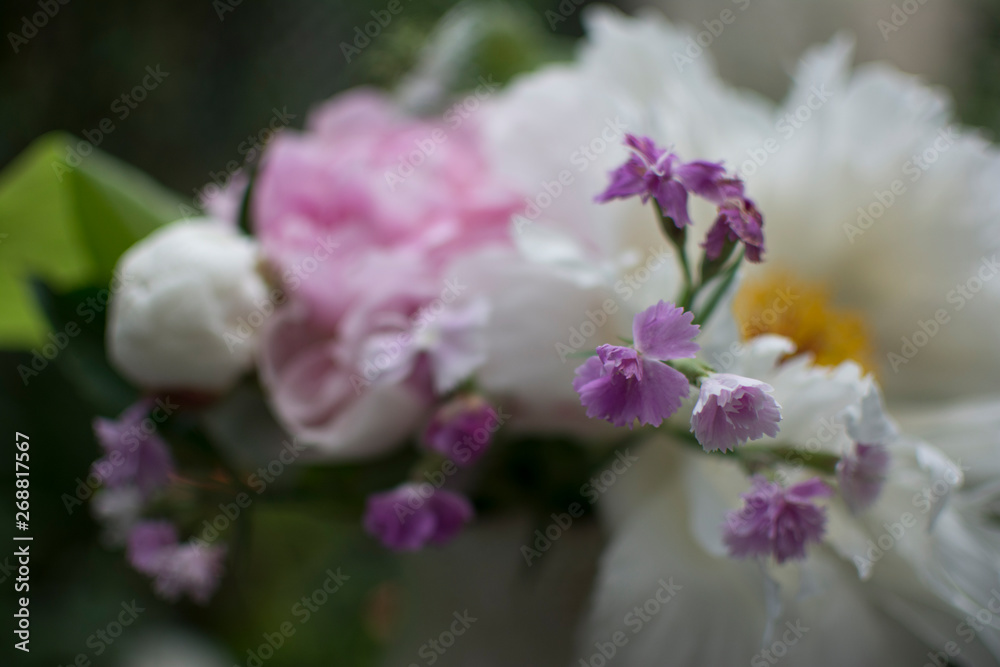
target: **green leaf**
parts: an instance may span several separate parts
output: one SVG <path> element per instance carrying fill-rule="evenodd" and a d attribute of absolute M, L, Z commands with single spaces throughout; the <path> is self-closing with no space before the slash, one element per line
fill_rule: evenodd
<path fill-rule="evenodd" d="M 39 344 L 48 328 L 43 314 L 32 298 L 26 282 L 35 277 L 61 292 L 89 286 L 107 286 L 118 258 L 130 246 L 160 225 L 182 217 L 182 200 L 135 169 L 93 149 L 82 158 L 79 149 L 90 145 L 64 133 L 49 133 L 34 142 L 0 174 L 0 347 L 26 348 Z"/>

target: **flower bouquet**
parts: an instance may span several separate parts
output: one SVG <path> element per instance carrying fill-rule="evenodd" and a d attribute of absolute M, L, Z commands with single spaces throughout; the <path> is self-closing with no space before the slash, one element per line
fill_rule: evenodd
<path fill-rule="evenodd" d="M 501 84 L 484 73 L 471 90 L 451 91 L 439 69 L 456 58 L 454 24 L 440 33 L 413 74 L 395 89 L 353 88 L 315 106 L 301 128 L 281 128 L 225 188 L 206 188 L 201 206 L 173 216 L 155 187 L 121 195 L 82 166 L 70 170 L 111 224 L 130 224 L 135 238 L 100 250 L 109 283 L 102 354 L 83 381 L 109 406 L 92 421 L 99 454 L 62 503 L 70 513 L 85 505 L 101 527 L 104 546 L 157 596 L 184 609 L 238 609 L 250 584 L 266 588 L 276 566 L 315 574 L 262 634 L 229 643 L 237 665 L 282 664 L 301 627 L 332 605 L 366 641 L 367 665 L 654 665 L 1000 665 L 1000 361 L 999 200 L 1000 152 L 980 135 L 952 123 L 947 96 L 885 65 L 852 66 L 852 42 L 841 36 L 805 54 L 780 105 L 721 81 L 706 56 L 690 57 L 689 34 L 653 12 L 635 18 L 601 7 L 585 14 L 586 36 L 569 62 L 545 64 Z M 310 557 L 284 544 L 293 526 L 297 537 L 341 544 L 336 557 Z M 55 335 L 71 338 L 59 290 L 39 289 Z M 17 368 L 29 387 L 49 357 L 43 352 Z"/>

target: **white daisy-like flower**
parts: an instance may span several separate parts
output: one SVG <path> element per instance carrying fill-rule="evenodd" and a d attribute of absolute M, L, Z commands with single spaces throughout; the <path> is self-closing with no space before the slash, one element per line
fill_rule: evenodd
<path fill-rule="evenodd" d="M 592 611 L 577 650 L 582 658 L 618 630 L 629 640 L 616 649 L 616 664 L 646 666 L 655 655 L 665 665 L 772 664 L 777 657 L 786 665 L 919 664 L 936 650 L 958 652 L 976 666 L 999 664 L 997 617 L 990 605 L 1000 610 L 996 581 L 1000 572 L 996 556 L 1000 531 L 989 525 L 989 511 L 997 497 L 995 485 L 967 492 L 962 463 L 951 459 L 939 448 L 905 433 L 882 413 L 876 385 L 851 361 L 832 368 L 816 367 L 803 357 L 780 361 L 793 348 L 786 339 L 765 335 L 740 348 L 731 370 L 767 381 L 783 408 L 782 432 L 752 445 L 768 464 L 777 483 L 788 488 L 815 476 L 833 458 L 850 452 L 859 436 L 880 439 L 892 462 L 871 506 L 858 516 L 841 496 L 820 504 L 825 517 L 822 542 L 807 545 L 805 557 L 780 563 L 772 559 L 741 559 L 724 538 L 727 515 L 740 506 L 740 495 L 752 487 L 744 465 L 732 457 L 704 456 L 668 435 L 654 437 L 637 453 L 645 464 L 620 480 L 602 500 L 602 514 L 611 536 L 596 582 Z M 683 589 L 654 615 L 645 606 L 661 580 L 672 577 Z M 968 429 L 937 438 L 942 444 L 964 440 Z"/>
<path fill-rule="evenodd" d="M 767 332 L 789 335 L 824 364 L 855 357 L 878 374 L 890 401 L 939 398 L 992 389 L 1000 369 L 1000 351 L 996 344 L 1000 318 L 1000 194 L 993 185 L 1000 176 L 1000 154 L 975 133 L 954 124 L 947 95 L 885 65 L 868 65 L 851 70 L 852 43 L 842 37 L 804 57 L 786 101 L 779 105 L 727 85 L 716 76 L 707 54 L 680 69 L 672 62 L 689 37 L 653 13 L 634 20 L 607 10 L 588 14 L 589 37 L 574 64 L 550 66 L 517 80 L 487 111 L 484 127 L 496 164 L 529 195 L 525 210 L 530 223 L 514 225 L 522 235 L 538 227 L 570 236 L 595 266 L 655 243 L 656 225 L 648 209 L 636 200 L 595 206 L 592 199 L 606 187 L 608 172 L 623 162 L 627 149 L 609 138 L 608 127 L 652 137 L 687 159 L 721 160 L 746 180 L 748 190 L 765 218 L 765 263 L 749 271 L 751 283 L 736 301 L 745 335 Z M 708 205 L 693 205 L 689 248 L 695 253 L 714 217 Z M 836 334 L 817 338 L 814 331 L 825 329 Z"/>
<path fill-rule="evenodd" d="M 997 665 L 997 617 L 973 627 L 965 617 L 990 609 L 990 583 L 1000 578 L 990 514 L 993 487 L 967 492 L 962 461 L 950 448 L 899 430 L 885 417 L 870 369 L 877 372 L 890 402 L 957 396 L 996 387 L 1000 287 L 993 253 L 1000 244 L 1000 198 L 991 184 L 1000 172 L 998 153 L 977 135 L 952 125 L 947 97 L 888 67 L 871 65 L 851 71 L 851 43 L 840 38 L 804 58 L 787 101 L 779 106 L 721 82 L 705 56 L 679 69 L 671 61 L 688 36 L 654 15 L 636 21 L 605 11 L 589 14 L 589 38 L 573 64 L 552 66 L 523 77 L 496 100 L 483 123 L 494 161 L 528 196 L 524 216 L 513 227 L 520 238 L 543 238 L 552 250 L 522 260 L 564 279 L 569 303 L 583 310 L 616 293 L 614 282 L 660 233 L 649 210 L 636 200 L 593 206 L 626 152 L 606 135 L 609 127 L 655 138 L 686 159 L 722 159 L 740 175 L 765 218 L 765 264 L 752 268 L 734 303 L 736 323 L 722 309 L 703 335 L 704 356 L 718 371 L 759 379 L 772 387 L 783 414 L 779 436 L 752 444 L 764 456 L 785 455 L 789 445 L 808 448 L 849 497 L 816 502 L 825 511 L 824 540 L 803 546 L 807 557 L 780 566 L 736 559 L 721 527 L 752 483 L 743 464 L 669 446 L 670 435 L 647 443 L 645 464 L 601 501 L 612 539 L 598 578 L 591 621 L 583 632 L 578 657 L 584 662 L 613 649 L 615 664 L 798 664 L 921 664 L 931 658 Z M 541 349 L 567 336 L 564 319 L 523 322 L 523 311 L 499 309 L 490 332 L 495 357 L 481 369 L 481 382 L 530 395 L 534 377 L 560 378 L 559 359 Z M 678 274 L 670 269 L 645 281 L 587 341 L 587 348 L 613 337 L 637 311 L 678 288 Z M 692 203 L 688 250 L 695 252 L 713 218 L 709 207 Z M 792 458 L 777 466 L 777 482 L 787 488 L 806 482 L 812 468 Z M 508 347 L 529 324 L 540 353 L 520 357 Z M 667 602 L 658 596 L 660 582 L 671 577 L 683 588 Z M 961 432 L 942 423 L 948 446 L 957 447 Z M 806 630 L 836 624 L 837 633 Z M 555 298 L 533 291 L 536 302 Z"/>

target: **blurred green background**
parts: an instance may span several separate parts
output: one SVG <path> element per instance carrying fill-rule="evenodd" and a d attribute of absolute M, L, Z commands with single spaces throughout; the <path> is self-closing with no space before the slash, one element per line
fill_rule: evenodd
<path fill-rule="evenodd" d="M 0 165 L 8 165 L 39 136 L 53 130 L 100 137 L 100 150 L 140 169 L 177 195 L 177 202 L 192 205 L 197 191 L 244 158 L 243 142 L 269 124 L 278 109 L 300 128 L 310 105 L 358 84 L 391 85 L 416 62 L 420 48 L 439 19 L 456 4 L 450 0 L 402 0 L 405 9 L 349 64 L 339 46 L 388 4 L 384 0 L 263 2 L 224 0 L 105 0 L 99 3 L 42 1 L 59 9 L 35 34 L 24 28 L 25 17 L 41 12 L 38 2 L 4 2 L 0 8 L 5 43 L 0 48 Z M 130 400 L 131 390 L 115 380 L 100 358 L 103 316 L 85 329 L 73 354 L 64 354 L 26 386 L 16 369 L 32 360 L 28 352 L 1 351 L 0 433 L 12 458 L 15 431 L 31 435 L 32 502 L 31 655 L 15 653 L 5 641 L 2 664 L 67 665 L 83 653 L 97 666 L 129 663 L 119 652 L 159 627 L 179 628 L 207 638 L 239 664 L 246 664 L 246 650 L 289 618 L 294 603 L 323 583 L 326 569 L 340 566 L 354 578 L 266 665 L 373 665 L 391 617 L 394 561 L 360 535 L 354 522 L 318 517 L 277 504 L 256 506 L 246 554 L 216 601 L 209 608 L 165 605 L 154 598 L 145 579 L 126 568 L 121 553 L 104 550 L 86 507 L 68 513 L 61 498 L 73 490 L 99 452 L 89 426 L 95 413 L 111 417 Z M 978 0 L 950 3 L 951 18 L 915 15 L 922 27 L 882 40 L 871 3 L 797 0 L 796 12 L 819 12 L 817 39 L 826 39 L 840 28 L 857 28 L 861 58 L 885 57 L 954 91 L 960 118 L 993 136 L 1000 128 L 1000 2 Z M 514 6 L 507 27 L 481 44 L 463 77 L 486 71 L 502 79 L 544 61 L 569 56 L 573 39 L 582 34 L 581 11 L 573 0 L 527 0 Z M 773 96 L 781 95 L 781 75 L 795 54 L 767 54 L 773 61 L 765 73 L 760 65 L 743 80 L 738 48 L 728 52 L 718 45 L 722 73 Z M 62 304 L 76 304 L 101 287 L 98 271 L 56 279 L 55 294 L 37 285 L 36 294 L 57 314 Z M 98 657 L 91 635 L 115 619 L 123 601 L 134 600 L 145 609 L 135 626 Z M 694 25 L 718 15 L 718 9 L 705 3 L 663 0 L 668 13 Z M 0 546 L 0 610 L 10 623 L 13 548 Z M 147 77 L 147 66 L 168 73 L 133 110 L 115 101 Z M 26 223 L 0 204 L 0 233 L 16 237 Z M 772 44 L 767 34 L 734 28 L 733 44 Z M 119 252 L 129 234 L 142 235 L 138 228 L 115 233 L 104 252 Z M 786 0 L 758 0 L 762 11 L 785 17 Z M 87 391 L 79 378 L 110 377 L 99 391 Z M 0 520 L 13 524 L 13 507 L 0 496 Z M 114 131 L 93 135 L 105 118 L 113 118 Z M 0 235 L 0 263 L 16 261 L 2 252 L 5 237 Z M 823 14 L 832 4 L 844 10 L 843 16 Z M 6 480 L 13 480 L 13 465 L 4 463 Z M 99 199 L 117 211 L 115 200 Z M 50 266 L 54 276 L 66 266 Z M 53 248 L 67 239 L 53 237 Z M 887 12 L 892 3 L 875 3 Z"/>

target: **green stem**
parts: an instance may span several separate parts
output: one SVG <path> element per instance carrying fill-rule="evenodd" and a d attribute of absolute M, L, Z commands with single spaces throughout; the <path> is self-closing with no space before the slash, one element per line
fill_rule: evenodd
<path fill-rule="evenodd" d="M 730 267 L 726 269 L 723 274 L 719 285 L 710 297 L 704 308 L 701 312 L 697 314 L 693 322 L 699 325 L 704 324 L 711 316 L 734 281 L 739 267 L 743 258 L 743 252 L 740 252 L 736 259 Z"/>
<path fill-rule="evenodd" d="M 686 249 L 687 230 L 683 227 L 677 227 L 673 219 L 665 215 L 658 202 L 653 201 L 659 220 L 661 228 L 667 238 L 676 250 L 682 270 L 684 284 L 684 288 L 678 305 L 688 311 L 697 293 L 692 271 Z"/>

